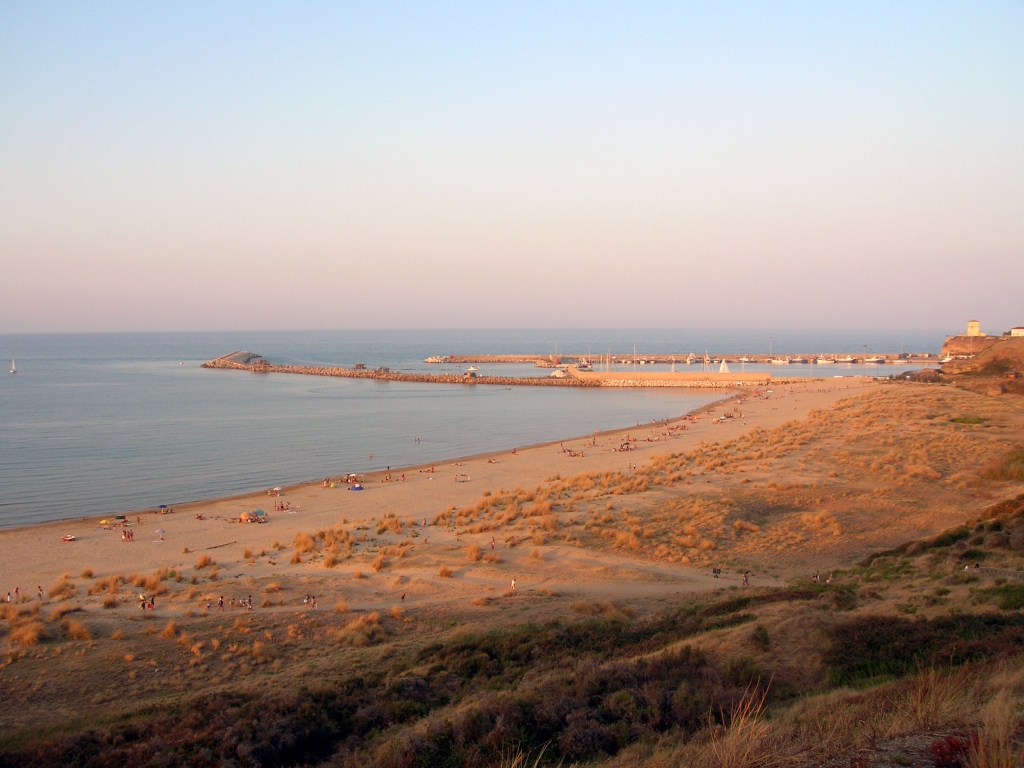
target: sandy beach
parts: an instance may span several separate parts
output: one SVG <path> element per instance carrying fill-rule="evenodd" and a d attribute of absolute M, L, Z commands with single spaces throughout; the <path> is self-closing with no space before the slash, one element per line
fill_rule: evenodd
<path fill-rule="evenodd" d="M 543 548 L 543 560 L 529 560 L 514 536 L 498 536 L 493 548 L 503 562 L 446 580 L 436 578 L 437 564 L 460 559 L 462 550 L 473 543 L 490 551 L 491 535 L 467 535 L 433 521 L 445 509 L 473 504 L 488 492 L 534 487 L 555 475 L 569 476 L 587 472 L 628 471 L 657 455 L 684 452 L 704 442 L 727 441 L 756 428 L 769 429 L 831 405 L 838 400 L 880 386 L 871 379 L 840 378 L 774 385 L 762 399 L 744 392 L 669 422 L 641 425 L 508 452 L 478 455 L 434 466 L 391 467 L 389 482 L 384 472 L 363 476 L 363 491 L 352 491 L 335 475 L 335 487 L 326 489 L 318 482 L 282 488 L 280 496 L 269 497 L 266 491 L 179 506 L 167 515 L 150 509 L 126 515 L 135 541 L 122 542 L 122 528 L 112 515 L 0 531 L 0 550 L 7 554 L 0 569 L 2 593 L 18 587 L 21 595 L 33 598 L 65 573 L 75 578 L 88 569 L 97 578 L 166 569 L 191 571 L 203 554 L 215 560 L 224 589 L 237 592 L 238 581 L 270 577 L 301 580 L 330 599 L 341 593 L 352 605 L 389 605 L 394 598 L 368 566 L 368 555 L 402 538 L 412 543 L 404 556 L 388 567 L 389 580 L 406 584 L 407 605 L 463 598 L 481 590 L 498 593 L 516 578 L 518 586 L 584 593 L 614 589 L 622 590 L 622 573 L 604 570 L 621 568 L 627 561 L 610 553 L 588 551 L 552 542 Z M 353 556 L 328 569 L 290 562 L 283 551 L 299 535 L 335 527 L 368 534 Z M 632 558 L 628 562 L 649 593 L 707 588 L 713 585 L 708 569 L 653 562 L 646 569 Z M 407 525 L 400 536 L 374 535 L 376 522 L 390 512 Z M 264 509 L 270 517 L 266 524 L 241 524 L 228 522 L 256 509 Z M 618 450 L 629 435 L 635 450 Z M 355 571 L 375 578 L 352 579 Z M 188 610 L 184 603 L 163 610 Z M 74 542 L 62 542 L 64 535 L 74 535 Z M 734 418 L 718 419 L 729 411 Z"/>

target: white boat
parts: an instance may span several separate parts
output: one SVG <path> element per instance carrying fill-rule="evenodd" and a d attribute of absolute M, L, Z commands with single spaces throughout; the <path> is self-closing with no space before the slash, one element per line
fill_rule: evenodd
<path fill-rule="evenodd" d="M 16 374 L 17 372 L 15 361 L 12 357 L 12 361 L 10 370 L 10 374 Z"/>
<path fill-rule="evenodd" d="M 872 357 L 864 357 L 864 364 L 883 364 L 885 361 L 883 357 L 874 356 Z"/>
<path fill-rule="evenodd" d="M 847 364 L 851 364 L 855 362 L 855 359 L 851 356 L 848 355 L 844 357 L 837 358 L 835 362 L 840 363 Z"/>
<path fill-rule="evenodd" d="M 807 358 L 795 357 L 790 359 L 790 362 L 796 364 L 806 364 L 810 361 Z"/>
<path fill-rule="evenodd" d="M 831 365 L 836 363 L 836 360 L 832 358 L 820 357 L 815 359 L 815 363 L 818 365 Z"/>
<path fill-rule="evenodd" d="M 787 358 L 771 358 L 769 362 L 773 365 L 789 365 L 791 361 Z"/>
<path fill-rule="evenodd" d="M 554 378 L 566 378 L 568 374 L 567 375 L 566 371 L 560 368 L 556 368 L 558 369 L 553 370 L 549 377 Z"/>
<path fill-rule="evenodd" d="M 723 358 L 719 369 L 719 373 L 726 374 L 730 373 L 730 371 L 725 360 Z"/>
<path fill-rule="evenodd" d="M 890 364 L 895 365 L 908 365 L 908 360 L 901 358 L 897 358 L 890 361 L 889 360 Z"/>
<path fill-rule="evenodd" d="M 686 364 L 689 365 L 693 364 L 695 360 L 695 356 L 691 353 L 687 356 L 686 360 Z"/>
<path fill-rule="evenodd" d="M 753 362 L 752 360 L 746 357 L 741 357 L 739 361 L 739 362 L 744 363 L 748 363 Z"/>
<path fill-rule="evenodd" d="M 946 363 L 950 362 L 954 359 L 952 356 L 948 355 L 943 358 L 942 358 L 940 362 L 942 363 Z"/>

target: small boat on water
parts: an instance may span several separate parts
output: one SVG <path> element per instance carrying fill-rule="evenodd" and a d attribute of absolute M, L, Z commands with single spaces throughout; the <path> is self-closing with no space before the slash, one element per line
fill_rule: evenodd
<path fill-rule="evenodd" d="M 864 357 L 864 364 L 883 364 L 885 361 L 883 357 L 877 356 L 871 357 Z"/>
<path fill-rule="evenodd" d="M 16 366 L 14 358 L 12 358 L 11 366 L 10 370 L 10 374 L 16 374 L 17 372 Z"/>
<path fill-rule="evenodd" d="M 754 361 L 749 358 L 744 356 L 740 358 L 739 362 L 742 363 L 749 363 Z"/>
<path fill-rule="evenodd" d="M 908 361 L 903 358 L 897 358 L 890 361 L 889 360 L 890 364 L 895 365 L 907 365 Z"/>
<path fill-rule="evenodd" d="M 686 361 L 687 366 L 688 365 L 692 365 L 693 364 L 695 360 L 695 356 L 691 353 L 687 356 Z"/>
<path fill-rule="evenodd" d="M 771 358 L 769 362 L 773 365 L 789 365 L 791 361 L 787 358 Z"/>
<path fill-rule="evenodd" d="M 809 363 L 808 358 L 796 357 L 792 357 L 794 358 L 790 358 L 790 362 L 794 364 L 805 364 Z"/>
<path fill-rule="evenodd" d="M 855 359 L 851 356 L 847 355 L 847 356 L 835 359 L 835 362 L 845 364 L 851 364 L 855 362 Z"/>
<path fill-rule="evenodd" d="M 815 359 L 815 364 L 820 365 L 831 365 L 836 363 L 836 360 L 832 358 L 820 357 Z"/>

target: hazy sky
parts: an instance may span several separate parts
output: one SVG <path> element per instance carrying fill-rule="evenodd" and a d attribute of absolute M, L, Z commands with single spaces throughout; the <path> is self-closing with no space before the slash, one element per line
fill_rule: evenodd
<path fill-rule="evenodd" d="M 958 329 L 975 316 L 990 333 L 1024 323 L 1024 5 L 1014 2 L 496 3 L 0 2 L 0 331 L 506 327 L 877 327 Z"/>

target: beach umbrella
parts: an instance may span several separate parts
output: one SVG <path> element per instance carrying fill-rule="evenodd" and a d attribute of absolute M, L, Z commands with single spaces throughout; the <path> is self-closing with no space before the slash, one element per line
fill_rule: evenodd
<path fill-rule="evenodd" d="M 163 529 L 156 529 L 155 531 L 156 533 L 161 534 L 165 533 L 165 530 Z"/>
<path fill-rule="evenodd" d="M 159 509 L 166 509 L 169 507 L 167 506 L 168 505 L 162 504 L 157 507 Z"/>
<path fill-rule="evenodd" d="M 117 520 L 122 520 L 126 519 L 125 515 L 117 515 L 113 518 Z"/>

